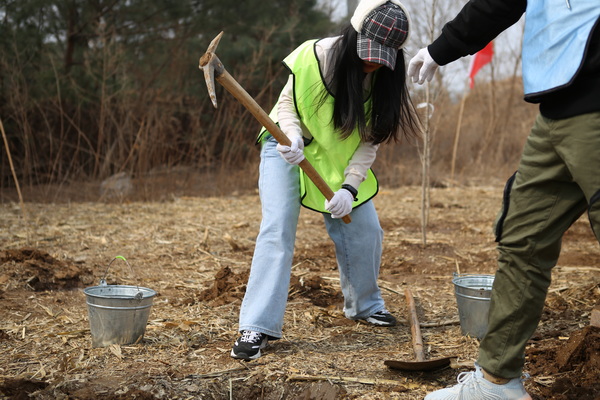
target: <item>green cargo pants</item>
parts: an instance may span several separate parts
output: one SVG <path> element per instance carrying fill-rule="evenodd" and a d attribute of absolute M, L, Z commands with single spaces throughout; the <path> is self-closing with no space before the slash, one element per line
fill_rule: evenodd
<path fill-rule="evenodd" d="M 551 270 L 556 264 L 559 256 L 563 233 L 587 210 L 596 239 L 600 238 L 600 111 L 560 120 L 551 120 L 539 115 L 527 140 L 517 172 L 508 182 L 505 188 L 502 209 L 495 223 L 495 231 L 498 244 L 498 269 L 495 276 L 490 303 L 488 332 L 481 342 L 478 362 L 480 366 L 493 375 L 505 378 L 521 377 L 525 359 L 525 346 L 537 327 L 540 320 L 551 279 Z"/>

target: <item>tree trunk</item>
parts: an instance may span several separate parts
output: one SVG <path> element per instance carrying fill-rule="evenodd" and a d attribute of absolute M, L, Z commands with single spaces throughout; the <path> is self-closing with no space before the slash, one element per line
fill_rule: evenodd
<path fill-rule="evenodd" d="M 64 65 L 65 71 L 69 71 L 71 67 L 74 63 L 74 56 L 75 46 L 77 38 L 76 27 L 77 12 L 75 6 L 73 6 L 68 8 L 66 15 L 67 19 L 66 45 L 64 61 Z"/>

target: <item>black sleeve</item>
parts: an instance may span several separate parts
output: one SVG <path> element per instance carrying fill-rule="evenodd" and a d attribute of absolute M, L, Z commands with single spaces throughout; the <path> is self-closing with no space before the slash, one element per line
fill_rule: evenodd
<path fill-rule="evenodd" d="M 517 22 L 526 10 L 527 0 L 470 0 L 453 20 L 444 25 L 441 35 L 428 47 L 431 57 L 440 65 L 444 65 L 454 61 L 461 57 L 475 53 L 483 48 L 498 35 L 506 29 Z"/>

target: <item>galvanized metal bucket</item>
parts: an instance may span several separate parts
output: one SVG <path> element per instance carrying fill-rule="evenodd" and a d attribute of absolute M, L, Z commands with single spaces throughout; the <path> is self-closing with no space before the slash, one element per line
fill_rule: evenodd
<path fill-rule="evenodd" d="M 472 336 L 481 339 L 485 336 L 488 326 L 488 316 L 490 304 L 492 286 L 494 279 L 494 275 L 454 274 L 453 282 L 455 289 L 455 294 L 457 303 L 462 334 Z"/>
<path fill-rule="evenodd" d="M 99 286 L 89 287 L 83 290 L 86 298 L 93 347 L 105 347 L 112 344 L 126 344 L 139 343 L 143 338 L 154 297 L 157 293 L 151 289 L 137 286 L 121 285 L 107 285 L 105 280 L 108 269 L 114 260 L 122 259 L 131 267 L 125 258 L 118 256 L 110 262 L 104 277 L 100 281 Z"/>

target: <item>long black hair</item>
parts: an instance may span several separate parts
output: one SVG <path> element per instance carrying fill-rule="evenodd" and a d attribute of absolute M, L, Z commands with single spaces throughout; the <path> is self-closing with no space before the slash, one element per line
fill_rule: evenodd
<path fill-rule="evenodd" d="M 393 71 L 384 66 L 380 68 L 375 72 L 371 93 L 372 102 L 370 110 L 364 110 L 363 81 L 366 75 L 363 71 L 363 63 L 357 53 L 357 32 L 350 24 L 342 30 L 342 36 L 334 45 L 332 58 L 333 64 L 333 72 L 328 78 L 327 87 L 334 91 L 334 109 L 332 119 L 334 127 L 344 139 L 350 136 L 357 127 L 362 141 L 377 144 L 393 141 L 398 141 L 400 132 L 406 137 L 413 137 L 418 131 L 418 120 L 406 86 L 406 75 L 404 57 L 402 50 L 398 50 L 398 57 Z M 322 105 L 329 92 L 325 91 L 319 103 Z M 370 116 L 371 123 L 367 127 L 367 120 Z"/>

